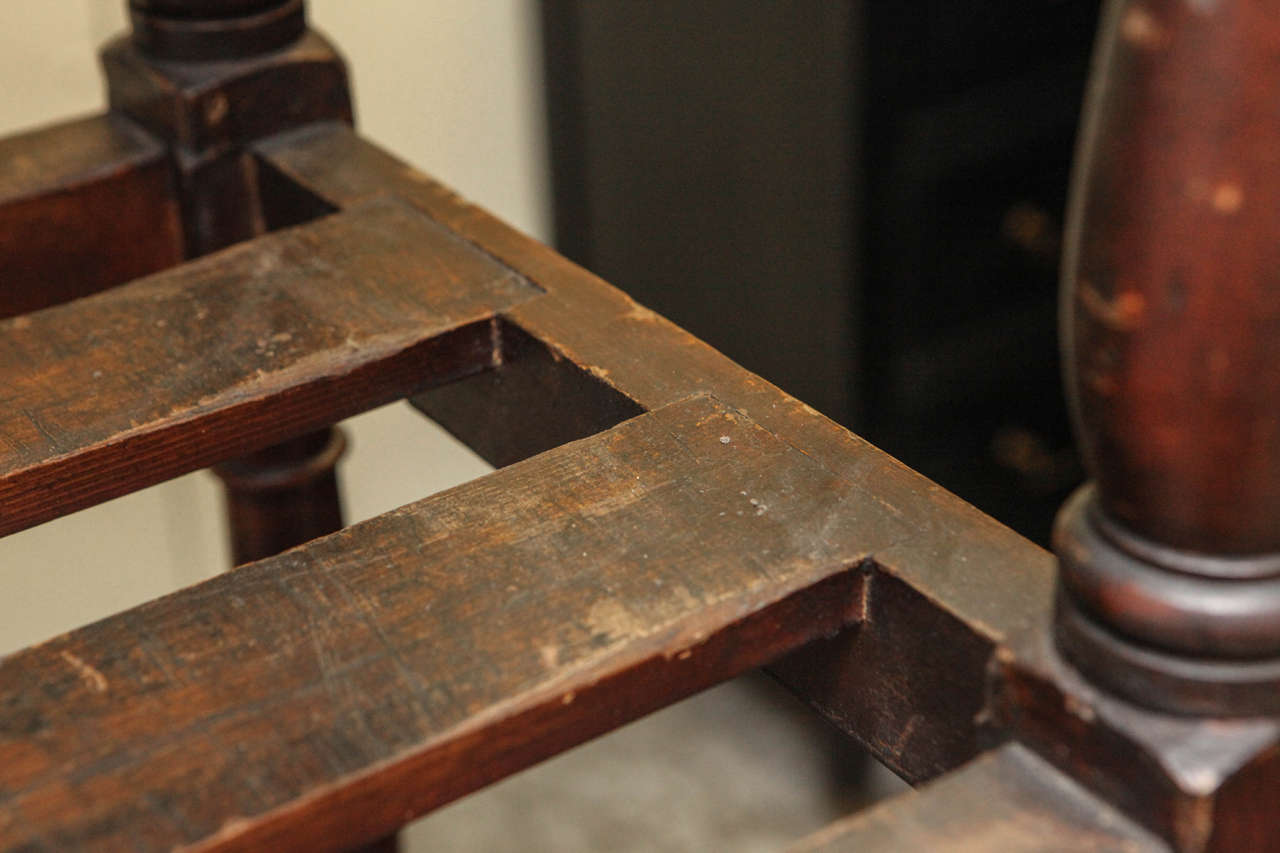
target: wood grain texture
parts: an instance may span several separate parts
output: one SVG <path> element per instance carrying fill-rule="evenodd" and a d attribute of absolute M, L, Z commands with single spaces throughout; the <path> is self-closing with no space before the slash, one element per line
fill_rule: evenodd
<path fill-rule="evenodd" d="M 881 654 L 895 645 L 887 636 L 842 640 L 842 653 L 811 657 L 808 684 L 825 681 L 830 689 L 812 698 L 859 698 L 864 710 L 846 714 L 843 719 L 876 719 L 874 736 L 865 738 L 881 758 L 919 781 L 973 757 L 987 716 L 973 713 L 987 702 L 987 664 L 1008 638 L 1046 630 L 1052 613 L 1054 573 L 1052 556 L 719 353 L 604 282 L 360 138 L 348 128 L 333 123 L 283 135 L 256 146 L 264 168 L 296 186 L 290 205 L 298 216 L 311 209 L 341 208 L 390 194 L 406 200 L 540 286 L 544 293 L 503 313 L 503 322 L 540 341 L 566 369 L 586 372 L 615 393 L 650 411 L 692 394 L 711 392 L 860 488 L 858 507 L 893 518 L 900 533 L 870 555 L 869 566 L 889 580 L 882 586 L 884 617 L 876 623 L 892 628 L 899 617 L 941 611 L 934 624 L 948 629 L 929 650 L 931 664 L 906 679 L 902 666 L 894 678 L 877 678 L 895 665 Z M 521 433 L 529 427 L 520 408 L 479 392 L 488 378 L 463 381 L 478 387 L 468 396 L 455 385 L 418 396 L 414 402 L 467 443 L 536 449 Z M 566 412 L 593 405 L 592 394 L 567 392 L 556 410 Z M 904 583 L 914 595 L 894 595 Z M 817 705 L 829 714 L 835 707 L 820 700 Z"/>
<path fill-rule="evenodd" d="M 511 323 L 500 319 L 498 329 L 503 351 L 502 363 L 489 372 L 442 386 L 428 396 L 419 396 L 411 400 L 416 407 L 464 438 L 470 448 L 493 466 L 502 467 L 564 443 L 593 434 L 643 412 L 644 408 L 584 367 L 560 356 L 557 352 Z"/>
<path fill-rule="evenodd" d="M 861 629 L 820 640 L 768 667 L 771 674 L 902 778 L 913 784 L 926 781 L 966 762 L 1006 734 L 983 724 L 988 697 L 985 669 L 995 650 L 992 641 L 929 599 L 927 595 L 887 573 L 878 564 L 878 555 L 869 560 Z"/>
<path fill-rule="evenodd" d="M 312 194 L 314 206 L 342 207 L 387 193 L 402 197 L 539 284 L 545 293 L 504 313 L 503 320 L 541 341 L 552 353 L 648 410 L 691 392 L 710 391 L 863 489 L 857 505 L 880 507 L 901 524 L 902 535 L 868 555 L 865 620 L 858 631 L 805 649 L 774 671 L 826 715 L 870 747 L 879 758 L 917 782 L 926 780 L 1008 737 L 1022 740 L 1181 849 L 1200 850 L 1208 838 L 1225 850 L 1237 839 L 1258 840 L 1269 828 L 1256 820 L 1254 789 L 1269 792 L 1279 762 L 1273 721 L 1211 726 L 1139 712 L 1088 687 L 1047 647 L 1053 626 L 1054 558 L 720 355 L 594 277 L 339 127 L 317 127 L 260 146 L 265 165 Z M 420 395 L 417 402 L 465 440 L 507 432 L 518 443 L 519 413 L 491 404 L 470 406 L 450 388 L 450 408 L 434 407 L 435 394 Z"/>
<path fill-rule="evenodd" d="M 876 851 L 966 851 L 973 853 L 1157 853 L 1169 848 L 1019 745 L 1009 745 L 986 755 L 921 789 L 906 794 L 834 824 L 789 849 L 789 853 L 872 853 Z"/>
<path fill-rule="evenodd" d="M 0 662 L 0 849 L 94 849 L 321 850 L 368 841 L 436 805 L 858 620 L 863 576 L 856 568 L 867 553 L 900 533 L 890 517 L 877 527 L 857 504 L 858 488 L 718 400 L 700 395 L 433 497 L 16 654 Z"/>
<path fill-rule="evenodd" d="M 1087 451 L 1101 483 L 1095 532 L 1164 573 L 1103 567 L 1101 537 L 1060 538 L 1065 595 L 1053 621 L 1053 561 L 1044 553 L 642 306 L 353 135 L 342 60 L 304 25 L 303 0 L 135 3 L 135 36 L 104 51 L 112 106 L 168 142 L 168 149 L 117 118 L 67 125 L 20 139 L 0 174 L 1 246 L 17 266 L 9 311 L 66 302 L 175 252 L 174 195 L 180 197 L 188 254 L 202 254 L 286 223 L 295 227 L 146 280 L 0 322 L 0 534 L 210 463 L 275 445 L 268 465 L 223 469 L 244 482 L 293 482 L 277 443 L 293 438 L 298 471 L 323 474 L 324 531 L 338 525 L 328 437 L 297 439 L 348 415 L 404 395 L 504 470 L 0 660 L 0 849 L 334 850 L 374 842 L 416 815 L 710 684 L 762 664 L 911 781 L 929 781 L 1009 738 L 1019 739 L 925 791 L 832 829 L 807 848 L 1161 849 L 1111 808 L 1125 811 L 1181 852 L 1280 848 L 1274 819 L 1260 813 L 1280 795 L 1274 620 L 1256 610 L 1229 626 L 1230 603 L 1274 605 L 1277 435 L 1274 425 L 1276 294 L 1269 266 L 1273 211 L 1256 204 L 1278 180 L 1271 88 L 1280 28 L 1244 0 L 1181 7 L 1169 0 L 1111 0 L 1076 219 L 1109 226 L 1077 231 L 1073 364 Z M 140 236 L 86 277 L 45 258 L 65 245 L 90 247 L 75 266 L 134 234 Z M 1185 594 L 1188 575 L 1231 592 Z M 1248 154 L 1224 172 L 1219 149 Z M 1168 618 L 1172 598 L 1190 602 L 1181 620 Z M 1256 465 L 1223 465 L 1246 448 Z M 1099 624 L 1151 647 L 1109 639 Z M 92 230 L 114 203 L 123 216 Z M 67 229 L 109 235 L 66 240 Z M 1235 298 L 1215 313 L 1210 295 Z"/>
<path fill-rule="evenodd" d="M 311 195 L 311 201 L 295 200 L 298 208 L 341 209 L 390 194 L 412 205 L 539 287 L 541 294 L 502 312 L 503 319 L 549 347 L 555 357 L 569 362 L 644 409 L 652 410 L 693 394 L 711 393 L 788 439 L 794 446 L 867 487 L 867 504 L 886 507 L 912 533 L 876 556 L 888 571 L 924 588 L 935 588 L 948 607 L 993 639 L 1020 632 L 1046 618 L 1052 605 L 1053 558 L 1048 554 L 796 399 L 754 375 L 605 282 L 366 141 L 341 123 L 329 123 L 274 137 L 254 147 L 264 165 Z M 456 433 L 469 442 L 469 431 L 520 429 L 523 421 L 495 410 L 473 421 L 441 407 L 440 417 L 457 420 Z M 1018 566 L 1016 583 L 1009 583 L 1009 565 Z M 417 398 L 430 409 L 431 393 Z"/>
<path fill-rule="evenodd" d="M 497 310 L 537 293 L 528 283 L 400 203 L 386 199 L 312 224 L 281 232 L 88 299 L 0 323 L 0 534 L 304 433 L 442 381 L 490 367 L 497 357 L 491 318 Z"/>
<path fill-rule="evenodd" d="M 1236 0 L 1189 6 L 1170 0 L 1113 0 L 1107 8 L 1076 177 L 1070 224 L 1073 237 L 1065 264 L 1064 324 L 1069 335 L 1064 353 L 1082 450 L 1107 514 L 1140 536 L 1167 547 L 1214 555 L 1271 555 L 1274 569 L 1280 559 L 1280 435 L 1275 415 L 1280 402 L 1280 286 L 1276 285 L 1274 235 L 1280 226 L 1280 209 L 1271 202 L 1280 194 L 1280 116 L 1274 108 L 1274 82 L 1280 71 L 1280 21 L 1266 5 Z"/>
<path fill-rule="evenodd" d="M 163 146 L 125 118 L 98 115 L 0 139 L 0 264 L 4 274 L 0 287 L 0 317 L 11 316 L 65 302 L 171 266 L 182 258 L 181 226 Z"/>
<path fill-rule="evenodd" d="M 1077 434 L 1092 482 L 1063 508 L 1053 534 L 1064 594 L 1056 631 L 1060 651 L 1091 680 L 1137 704 L 1178 714 L 1223 717 L 1280 717 L 1280 347 L 1280 292 L 1273 235 L 1279 226 L 1280 116 L 1274 108 L 1274 81 L 1280 73 L 1280 20 L 1269 9 L 1241 0 L 1189 6 L 1170 0 L 1109 0 L 1103 20 L 1073 186 L 1063 273 L 1063 357 Z"/>

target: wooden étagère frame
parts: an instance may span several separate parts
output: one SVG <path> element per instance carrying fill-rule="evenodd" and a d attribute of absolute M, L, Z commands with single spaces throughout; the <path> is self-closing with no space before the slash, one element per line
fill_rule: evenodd
<path fill-rule="evenodd" d="M 1280 83 L 1280 23 L 1267 1 L 1113 0 L 1106 21 L 1078 176 L 1066 299 L 1074 392 L 1095 481 L 1063 514 L 1057 560 L 596 278 L 362 139 L 354 130 L 342 61 L 305 23 L 301 0 L 133 0 L 133 33 L 104 50 L 111 111 L 0 142 L 0 400 L 0 532 L 9 533 L 198 468 L 214 465 L 227 484 L 239 569 L 0 660 L 0 850 L 323 850 L 375 844 L 426 811 L 705 687 L 762 665 L 921 791 L 830 827 L 797 849 L 1280 850 L 1276 579 L 1280 571 L 1280 287 L 1271 264 L 1280 187 L 1280 119 L 1268 105 Z M 406 397 L 501 470 L 342 530 L 333 471 L 342 443 L 330 425 L 350 415 Z"/>

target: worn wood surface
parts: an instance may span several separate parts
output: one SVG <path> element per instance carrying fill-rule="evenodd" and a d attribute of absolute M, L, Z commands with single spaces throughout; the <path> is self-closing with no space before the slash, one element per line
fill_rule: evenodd
<path fill-rule="evenodd" d="M 537 561 L 504 552 L 495 558 L 504 578 L 536 562 L 538 586 L 487 581 L 473 571 L 450 571 L 457 605 L 445 603 L 434 567 L 474 559 L 482 525 L 458 522 L 446 541 L 417 519 L 443 497 L 313 544 L 9 659 L 4 695 L 16 756 L 9 766 L 36 768 L 12 784 L 25 828 L 36 812 L 48 821 L 36 841 L 113 831 L 152 808 L 166 815 L 158 830 L 247 847 L 296 833 L 296 843 L 346 844 L 384 832 L 420 811 L 742 668 L 766 662 L 869 612 L 878 635 L 818 670 L 835 676 L 876 663 L 898 628 L 892 613 L 938 607 L 948 631 L 934 667 L 909 682 L 869 677 L 863 701 L 878 705 L 872 745 L 912 778 L 925 779 L 972 757 L 989 656 L 1006 634 L 1048 609 L 1050 582 L 1045 554 L 590 275 L 391 159 L 335 123 L 259 145 L 263 171 L 296 188 L 274 200 L 280 219 L 299 222 L 337 208 L 343 212 L 115 292 L 188 300 L 212 286 L 316 293 L 333 314 L 281 318 L 277 326 L 241 330 L 239 353 L 253 344 L 254 360 L 230 360 L 241 393 L 262 396 L 263 416 L 246 421 L 264 431 L 267 412 L 284 419 L 317 378 L 297 370 L 258 375 L 260 333 L 341 327 L 345 343 L 353 310 L 370 311 L 368 293 L 344 302 L 341 287 L 353 277 L 411 293 L 366 325 L 359 352 L 371 352 L 383 324 L 418 343 L 462 324 L 400 313 L 436 279 L 419 271 L 439 235 L 407 209 L 414 206 L 482 250 L 448 242 L 455 298 L 471 306 L 472 290 L 500 289 L 506 302 L 485 296 L 467 328 L 483 327 L 482 346 L 449 379 L 514 356 L 500 395 L 458 391 L 466 382 L 417 401 L 473 445 L 503 447 L 506 463 L 647 410 L 609 433 L 539 456 L 448 498 L 483 507 L 514 542 L 556 531 Z M 395 661 L 360 668 L 352 693 L 396 710 L 391 718 L 312 717 L 332 662 L 356 659 L 362 643 L 380 644 L 390 627 L 369 614 L 384 606 L 404 640 Z M 626 614 L 649 657 L 565 676 L 554 637 Z M 505 654 L 551 666 L 558 692 L 533 702 L 537 714 L 569 714 L 569 733 L 522 711 L 490 725 L 489 701 L 505 707 L 528 692 L 519 684 L 483 681 L 509 659 L 468 657 L 495 642 Z M 182 396 L 204 402 L 196 412 L 161 410 L 142 435 L 174 434 L 204 449 L 242 398 L 218 398 L 216 388 Z M 314 567 L 324 607 L 289 606 L 273 591 L 261 607 L 241 615 L 236 583 L 260 595 L 297 566 Z M 603 611 L 552 611 L 545 599 L 564 572 L 612 595 Z M 117 461 L 115 411 L 85 413 L 93 441 L 76 437 L 73 456 Z M 662 426 L 645 450 L 601 468 L 601 450 L 568 472 L 552 467 L 591 448 L 611 448 L 645 424 Z M 51 683 L 96 691 L 98 676 L 116 688 L 111 710 L 43 703 Z M 465 733 L 451 739 L 412 725 L 424 691 L 453 709 L 441 719 Z M 349 406 L 406 384 L 358 385 L 343 349 L 334 368 Z M 102 811 L 76 815 L 62 781 L 91 779 Z M 677 667 L 698 635 L 720 663 L 687 679 Z M 663 466 L 697 501 L 661 489 L 645 500 L 645 464 Z M 679 573 L 713 560 L 711 575 L 646 577 L 633 569 L 662 553 Z M 670 634 L 647 601 L 674 595 L 687 627 Z M 695 438 L 731 461 L 717 473 L 692 464 Z M 44 482 L 62 457 L 47 451 L 28 483 Z M 326 764 L 312 776 L 244 768 Z M 314 647 L 300 638 L 341 633 L 351 641 Z M 205 751 L 212 730 L 223 732 L 221 763 Z M 449 697 L 473 688 L 493 690 L 470 705 Z M 343 591 L 326 586 L 336 564 L 360 575 L 340 578 Z M 456 251 L 487 275 L 457 275 Z M 1013 561 L 1025 569 L 1020 583 L 1008 585 L 1004 567 Z M 177 778 L 190 766 L 202 767 L 196 789 Z M 504 477 L 526 484 L 527 513 Z M 156 725 L 180 740 L 149 746 Z M 792 595 L 803 616 L 771 605 Z M 729 421 L 754 422 L 746 443 Z M 55 421 L 48 447 L 72 431 Z M 701 411 L 700 417 L 669 422 L 672 411 Z M 775 450 L 744 468 L 757 445 Z M 529 409 L 543 387 L 559 396 Z M 107 299 L 92 314 L 129 306 Z M 639 516 L 612 511 L 638 500 Z M 262 323 L 260 302 L 242 321 Z M 501 637 L 496 625 L 533 634 Z M 371 216 L 385 217 L 381 229 L 360 224 Z M 328 397 L 323 412 L 334 417 L 340 407 Z M 293 387 L 268 408 L 268 394 Z M 747 618 L 740 631 L 715 633 Z M 427 704 L 425 719 L 444 713 Z"/>
<path fill-rule="evenodd" d="M 1077 428 L 1092 484 L 1064 507 L 1054 533 L 1064 593 L 1056 628 L 1061 651 L 1093 680 L 1139 704 L 1186 715 L 1251 717 L 1280 715 L 1280 337 L 1280 283 L 1275 274 L 1280 185 L 1280 117 L 1274 108 L 1275 81 L 1280 73 L 1280 21 L 1265 4 L 1231 0 L 1198 7 L 1167 0 L 1109 0 L 1102 29 L 1074 181 L 1063 289 L 1064 360 Z"/>
<path fill-rule="evenodd" d="M 931 784 L 836 823 L 790 848 L 788 853 L 872 853 L 876 851 L 968 851 L 978 853 L 1158 853 L 1169 849 L 1155 838 L 1020 745 L 1013 744 L 987 754 Z"/>
<path fill-rule="evenodd" d="M 253 146 L 272 221 L 309 223 L 103 295 L 0 325 L 13 394 L 0 504 L 20 524 L 105 497 L 104 470 L 130 488 L 291 436 L 395 396 L 415 394 L 415 403 L 507 470 L 17 655 L 0 666 L 0 759 L 0 832 L 49 847 L 147 826 L 143 847 L 184 841 L 222 848 L 339 846 L 369 840 L 436 805 L 749 666 L 776 661 L 775 673 L 909 780 L 928 781 L 1010 737 L 1020 738 L 1186 850 L 1258 837 L 1246 813 L 1272 785 L 1276 732 L 1262 724 L 1210 727 L 1135 711 L 1081 684 L 1048 646 L 1054 594 L 1052 557 L 564 259 L 333 123 L 280 135 Z M 83 377 L 104 356 L 122 369 Z M 89 380 L 108 380 L 104 399 Z"/>
<path fill-rule="evenodd" d="M 1256 818 L 1254 790 L 1271 790 L 1280 734 L 1269 721 L 1211 726 L 1141 711 L 1107 698 L 1072 674 L 1048 642 L 1053 622 L 1055 567 L 1052 557 L 638 305 L 601 281 L 334 124 L 286 135 L 257 146 L 264 166 L 297 186 L 289 201 L 293 210 L 339 208 L 393 192 L 539 284 L 545 293 L 504 313 L 504 320 L 543 342 L 551 353 L 648 410 L 697 391 L 710 390 L 815 459 L 866 488 L 859 506 L 882 508 L 901 525 L 901 535 L 868 555 L 867 620 L 858 632 L 801 652 L 803 680 L 778 672 L 817 707 L 908 778 L 922 782 L 1006 737 L 1024 738 L 1055 763 L 1095 788 L 1183 850 L 1200 850 L 1209 838 L 1224 851 L 1239 841 L 1274 844 Z M 416 402 L 466 441 L 521 443 L 519 411 L 450 390 L 448 407 L 428 392 Z M 926 624 L 939 635 L 933 644 L 911 631 Z M 903 644 L 890 640 L 896 630 L 911 641 Z"/>
<path fill-rule="evenodd" d="M 700 395 L 431 498 L 47 642 L 0 661 L 0 849 L 47 850 L 135 845 L 134 849 L 333 849 L 376 837 L 435 805 L 857 620 L 862 610 L 860 560 L 897 529 L 857 504 L 859 488 L 722 402 Z"/>
<path fill-rule="evenodd" d="M 1110 0 L 1075 210 L 1069 355 L 1085 444 L 1100 490 L 1069 505 L 1058 533 L 1064 583 L 1055 614 L 1052 558 L 594 277 L 353 135 L 342 59 L 304 24 L 302 0 L 137 0 L 134 35 L 103 52 L 112 109 L 135 120 L 96 119 L 38 131 L 0 150 L 0 248 L 16 268 L 0 297 L 0 320 L 0 534 L 184 472 L 292 439 L 286 467 L 280 449 L 223 468 L 253 488 L 314 479 L 325 523 L 252 556 L 338 525 L 329 423 L 406 395 L 503 471 L 0 660 L 0 848 L 334 849 L 376 841 L 415 815 L 744 669 L 762 664 L 910 781 L 923 783 L 996 749 L 927 790 L 832 829 L 806 849 L 960 845 L 975 849 L 1159 849 L 1111 808 L 1125 811 L 1181 852 L 1280 849 L 1265 808 L 1280 795 L 1276 605 L 1275 296 L 1266 199 L 1279 184 L 1270 94 L 1280 29 L 1245 0 L 1182 7 L 1171 0 Z M 177 259 L 180 223 L 188 256 L 251 241 L 154 277 L 67 302 Z"/>
<path fill-rule="evenodd" d="M 997 657 L 990 714 L 1021 742 L 1034 749 L 1105 799 L 1170 841 L 1175 850 L 1196 851 L 1275 850 L 1280 839 L 1261 816 L 1270 813 L 1258 804 L 1280 798 L 1280 722 L 1272 718 L 1203 720 L 1183 715 L 1170 715 L 1131 704 L 1090 684 L 1058 654 L 1047 626 L 1015 638 Z"/>
<path fill-rule="evenodd" d="M 490 367 L 497 356 L 491 319 L 497 310 L 537 293 L 528 283 L 400 203 L 384 200 L 313 224 L 277 234 L 82 301 L 0 322 L 0 533 L 14 530 L 305 432 L 440 382 Z"/>
<path fill-rule="evenodd" d="M 132 32 L 109 43 L 101 54 L 111 108 L 149 129 L 165 146 L 175 179 L 175 196 L 181 208 L 186 257 L 198 257 L 282 226 L 263 213 L 264 194 L 254 162 L 244 149 L 250 141 L 318 120 L 352 121 L 352 108 L 345 63 L 321 36 L 306 30 L 303 0 L 219 1 L 141 0 L 131 4 Z M 266 448 L 216 469 L 223 480 L 233 559 L 238 563 L 265 557 L 342 527 L 342 514 L 335 466 L 342 438 L 327 426 L 279 447 Z"/>
<path fill-rule="evenodd" d="M 1229 0 L 1201 7 L 1168 0 L 1110 1 L 1090 102 L 1073 201 L 1074 243 L 1065 268 L 1073 283 L 1065 304 L 1072 344 L 1067 351 L 1083 449 L 1107 514 L 1134 532 L 1170 548 L 1220 555 L 1269 555 L 1280 564 L 1280 436 L 1274 422 L 1280 399 L 1280 287 L 1275 286 L 1275 234 L 1280 225 L 1279 115 L 1274 108 L 1275 81 L 1280 72 L 1280 20 L 1268 4 Z"/>
<path fill-rule="evenodd" d="M 125 118 L 98 115 L 0 139 L 0 256 L 4 262 L 0 293 L 0 317 L 12 316 L 65 302 L 173 265 L 182 258 L 181 226 L 163 146 Z"/>
<path fill-rule="evenodd" d="M 331 124 L 280 136 L 257 147 L 263 167 L 296 184 L 289 207 L 296 212 L 340 208 L 393 192 L 535 282 L 545 293 L 505 312 L 503 321 L 544 342 L 561 371 L 584 371 L 615 393 L 649 410 L 691 394 L 710 391 L 785 438 L 794 446 L 861 486 L 860 511 L 887 515 L 899 531 L 872 554 L 868 566 L 885 577 L 885 597 L 868 606 L 886 608 L 877 623 L 898 631 L 912 612 L 945 630 L 929 650 L 930 664 L 913 673 L 890 655 L 895 643 L 877 635 L 841 641 L 845 654 L 810 659 L 811 681 L 824 677 L 828 692 L 809 695 L 825 713 L 836 709 L 820 695 L 857 702 L 834 717 L 838 724 L 875 719 L 875 728 L 861 733 L 877 755 L 912 779 L 924 780 L 976 754 L 987 691 L 986 674 L 991 655 L 1006 637 L 1044 629 L 1050 621 L 1053 597 L 1053 557 L 783 392 L 752 374 L 584 270 L 372 146 L 341 125 Z M 498 445 L 511 456 L 538 448 L 522 434 L 531 428 L 515 395 L 484 395 L 485 376 L 417 397 L 415 403 L 469 444 Z M 568 393 L 556 406 L 557 420 L 584 406 L 602 412 L 595 393 Z"/>

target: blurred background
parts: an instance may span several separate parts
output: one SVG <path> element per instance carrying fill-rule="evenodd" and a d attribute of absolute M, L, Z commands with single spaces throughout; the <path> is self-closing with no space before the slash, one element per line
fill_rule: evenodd
<path fill-rule="evenodd" d="M 1069 165 L 1098 0 L 652 0 L 310 0 L 312 23 L 335 41 L 351 65 L 359 127 L 367 136 L 611 281 L 731 356 L 1032 538 L 1044 541 L 1054 511 L 1079 477 L 1061 400 L 1055 337 L 1056 278 Z M 803 713 L 769 684 L 750 679 L 710 692 L 429 817 L 411 830 L 411 849 L 616 850 L 772 849 L 895 785 L 881 774 L 867 777 L 856 753 L 805 721 Z M 0 655 L 223 571 L 228 561 L 216 481 L 202 471 L 0 541 Z M 0 134 L 100 110 L 103 100 L 95 48 L 125 26 L 122 0 L 63 0 L 52 4 L 0 3 Z M 349 421 L 352 447 L 341 474 L 348 519 L 360 520 L 487 472 L 484 463 L 401 403 Z"/>

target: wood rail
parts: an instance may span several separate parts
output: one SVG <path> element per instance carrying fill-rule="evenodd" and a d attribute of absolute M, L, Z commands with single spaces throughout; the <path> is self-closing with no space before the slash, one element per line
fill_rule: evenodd
<path fill-rule="evenodd" d="M 270 558 L 7 659 L 0 666 L 6 720 L 19 729 L 0 740 L 12 841 L 62 848 L 123 846 L 139 837 L 156 849 L 185 845 L 221 849 L 320 849 L 376 839 L 414 815 L 701 688 L 727 678 L 857 619 L 863 578 L 855 568 L 876 534 L 844 521 L 844 532 L 816 545 L 821 526 L 838 522 L 855 489 L 748 419 L 709 397 L 695 397 L 277 557 Z M 765 557 L 743 562 L 744 546 Z"/>
<path fill-rule="evenodd" d="M 0 141 L 0 254 L 5 260 L 5 276 L 0 288 L 0 317 L 14 316 L 70 300 L 176 264 L 182 259 L 181 224 L 162 145 L 122 116 L 106 115 L 60 124 Z M 105 221 L 96 212 L 104 208 L 114 211 Z"/>
<path fill-rule="evenodd" d="M 27 215 L 57 217 L 64 187 L 119 173 L 152 209 L 178 214 L 189 261 L 125 285 L 91 274 L 60 292 L 83 297 L 0 322 L 0 533 L 14 530 L 215 462 L 238 489 L 270 489 L 299 476 L 319 504 L 332 501 L 333 421 L 405 396 L 502 470 L 326 537 L 300 526 L 301 545 L 0 660 L 0 850 L 337 850 L 377 842 L 419 814 L 704 687 L 762 665 L 921 791 L 830 828 L 797 849 L 830 850 L 911 844 L 962 849 L 1280 850 L 1271 806 L 1280 792 L 1280 742 L 1267 620 L 1171 622 L 1146 605 L 1179 582 L 1229 603 L 1269 585 L 1274 518 L 1223 511 L 1232 502 L 1266 501 L 1273 485 L 1242 473 L 1240 496 L 1195 473 L 1273 462 L 1275 286 L 1265 238 L 1236 239 L 1232 223 L 1253 211 L 1252 195 L 1185 195 L 1205 164 L 1194 157 L 1246 127 L 1249 143 L 1227 164 L 1267 198 L 1276 178 L 1266 81 L 1277 31 L 1248 0 L 1195 5 L 1117 0 L 1111 5 L 1083 161 L 1067 296 L 1074 312 L 1079 411 L 1099 485 L 1064 511 L 1058 560 L 596 278 L 362 139 L 342 115 L 346 88 L 324 90 L 341 61 L 299 28 L 302 4 L 259 0 L 134 0 L 135 38 L 107 49 L 116 114 L 51 132 L 84 143 L 6 177 Z M 277 126 L 250 93 L 315 72 L 322 92 Z M 255 549 L 285 546 L 288 500 L 245 510 Z M 1257 441 L 1208 442 L 1207 463 L 1193 439 L 1241 412 Z M 1209 323 L 1221 256 L 1238 323 Z M 1214 345 L 1259 367 L 1218 387 Z M 1209 80 L 1239 72 L 1244 97 L 1196 98 Z M 133 182 L 163 150 L 176 180 Z M 198 60 L 222 43 L 223 60 L 173 69 L 170 51 Z M 1133 164 L 1187 181 L 1135 181 Z M 1147 392 L 1171 403 L 1152 416 Z M 129 97 L 151 86 L 169 100 Z M 1195 267 L 1161 260 L 1176 249 Z"/>

